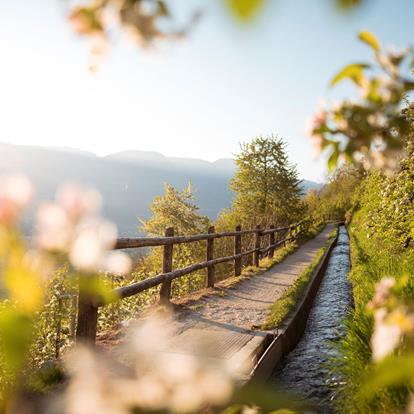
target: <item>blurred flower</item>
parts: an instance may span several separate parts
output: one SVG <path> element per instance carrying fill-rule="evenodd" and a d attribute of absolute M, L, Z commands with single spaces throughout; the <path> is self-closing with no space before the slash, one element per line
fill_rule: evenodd
<path fill-rule="evenodd" d="M 190 354 L 173 346 L 172 339 L 175 332 L 174 321 L 169 314 L 153 315 L 140 322 L 127 336 L 128 340 L 120 353 L 125 361 L 123 364 L 116 361 L 113 356 L 86 347 L 77 347 L 67 356 L 65 363 L 70 375 L 70 380 L 64 396 L 65 414 L 85 414 L 99 412 L 106 414 L 130 413 L 131 409 L 158 410 L 166 410 L 178 413 L 196 412 L 205 407 L 225 404 L 231 398 L 234 388 L 232 374 L 217 360 L 206 359 Z"/>
<path fill-rule="evenodd" d="M 391 288 L 395 285 L 395 279 L 392 277 L 387 277 L 382 279 L 377 283 L 375 289 L 375 293 L 373 299 L 369 302 L 368 307 L 372 309 L 383 307 L 388 299 L 390 295 Z"/>
<path fill-rule="evenodd" d="M 0 178 L 0 224 L 5 225 L 12 225 L 19 216 L 24 208 L 28 205 L 32 198 L 34 193 L 34 189 L 31 183 L 25 176 L 19 175 L 12 175 Z"/>
<path fill-rule="evenodd" d="M 38 211 L 37 218 L 36 234 L 35 238 L 38 248 L 43 251 L 67 254 L 71 263 L 77 270 L 89 273 L 99 271 L 104 271 L 119 274 L 123 274 L 129 272 L 131 268 L 131 262 L 128 256 L 121 252 L 111 252 L 116 242 L 117 234 L 116 226 L 111 222 L 103 220 L 98 215 L 102 202 L 101 196 L 96 190 L 78 186 L 68 182 L 58 189 L 55 203 L 48 202 L 41 205 Z"/>
<path fill-rule="evenodd" d="M 322 109 L 319 110 L 319 111 L 315 113 L 310 122 L 311 131 L 317 130 L 318 129 L 326 123 L 327 118 L 327 114 L 326 110 Z"/>
<path fill-rule="evenodd" d="M 327 121 L 327 114 L 324 109 L 320 109 L 313 117 L 308 120 L 307 131 L 307 135 L 309 135 L 312 141 L 312 145 L 315 156 L 318 156 L 322 150 L 323 146 L 324 138 L 320 131 L 320 129 L 324 126 Z"/>
<path fill-rule="evenodd" d="M 69 20 L 74 30 L 77 34 L 84 35 L 88 35 L 103 31 L 103 25 L 101 19 L 101 12 L 99 7 L 78 7 L 73 8 L 69 16 Z"/>
<path fill-rule="evenodd" d="M 338 105 L 331 105 L 327 110 L 319 110 L 310 124 L 311 136 L 316 136 L 315 141 L 318 145 L 322 136 L 323 149 L 332 155 L 328 158 L 328 166 L 330 170 L 340 165 L 341 159 L 363 165 L 367 170 L 375 167 L 389 175 L 395 172 L 399 157 L 404 146 L 404 139 L 409 129 L 409 122 L 401 110 L 407 95 L 414 87 L 410 74 L 414 66 L 411 48 L 401 52 L 385 52 L 373 34 L 366 32 L 361 32 L 358 38 L 372 48 L 379 71 L 369 71 L 374 65 L 362 63 L 358 63 L 345 66 L 331 81 L 332 86 L 347 79 L 353 82 L 359 91 L 359 98 L 355 100 L 345 99 Z M 411 58 L 409 65 L 401 65 L 409 53 Z M 383 144 L 379 149 L 376 143 L 379 139 Z M 405 77 L 400 69 L 404 69 Z"/>
<path fill-rule="evenodd" d="M 81 271 L 92 272 L 97 270 L 101 267 L 105 260 L 105 255 L 108 250 L 114 247 L 116 241 L 117 233 L 115 225 L 108 221 L 92 220 L 82 224 L 76 230 L 76 234 L 71 244 L 69 252 L 69 258 L 73 266 Z"/>
<path fill-rule="evenodd" d="M 313 134 L 311 138 L 313 150 L 315 156 L 318 156 L 322 150 L 323 146 L 323 136 L 319 134 Z"/>
<path fill-rule="evenodd" d="M 371 338 L 372 353 L 372 357 L 375 362 L 379 361 L 394 351 L 394 350 L 399 344 L 403 333 L 401 327 L 397 324 L 388 322 L 386 318 L 387 316 L 387 312 L 385 308 L 380 308 L 375 311 L 374 320 L 374 332 Z"/>
<path fill-rule="evenodd" d="M 102 205 L 102 198 L 99 192 L 94 189 L 82 187 L 72 183 L 65 183 L 58 189 L 56 197 L 57 202 L 61 205 L 73 221 L 77 221 L 82 217 L 86 215 L 93 215 L 98 213 Z"/>
<path fill-rule="evenodd" d="M 177 328 L 173 320 L 170 316 L 160 315 L 153 315 L 138 322 L 129 333 L 128 340 L 126 344 L 126 351 L 131 354 L 132 357 L 140 357 L 144 356 L 144 360 L 149 360 L 154 353 L 157 354 L 166 350 L 170 342 L 170 338 L 174 336 L 177 332 Z"/>
<path fill-rule="evenodd" d="M 132 267 L 132 263 L 130 257 L 126 254 L 122 252 L 116 251 L 112 251 L 114 252 L 109 252 L 103 260 L 102 266 L 102 270 L 109 273 L 117 275 L 122 275 L 126 274 L 130 272 Z"/>
<path fill-rule="evenodd" d="M 242 414 L 258 414 L 260 411 L 261 410 L 257 407 L 244 406 L 242 410 Z"/>
<path fill-rule="evenodd" d="M 65 210 L 60 205 L 49 202 L 40 205 L 37 214 L 36 239 L 37 245 L 40 249 L 53 252 L 66 252 L 73 236 L 73 226 Z"/>

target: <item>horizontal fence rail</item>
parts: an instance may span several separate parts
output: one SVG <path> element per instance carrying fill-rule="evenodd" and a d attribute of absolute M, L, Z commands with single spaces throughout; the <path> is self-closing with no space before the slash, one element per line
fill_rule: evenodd
<path fill-rule="evenodd" d="M 276 228 L 272 225 L 267 229 L 262 229 L 260 225 L 251 230 L 242 230 L 240 225 L 236 226 L 236 231 L 216 233 L 213 226 L 209 228 L 208 233 L 189 236 L 174 236 L 174 228 L 166 228 L 165 237 L 119 238 L 114 249 L 124 249 L 163 246 L 163 258 L 162 273 L 135 283 L 114 289 L 112 302 L 124 299 L 138 294 L 161 284 L 160 293 L 160 302 L 166 304 L 170 302 L 171 294 L 171 286 L 173 280 L 203 269 L 207 269 L 206 282 L 206 287 L 215 287 L 215 266 L 222 263 L 234 262 L 234 276 L 240 276 L 242 271 L 242 258 L 249 255 L 253 255 L 253 264 L 258 267 L 260 259 L 266 256 L 272 259 L 276 248 L 287 242 L 295 240 L 303 231 L 306 219 L 288 226 Z M 107 304 L 99 298 L 91 296 L 80 290 L 78 299 L 77 316 L 76 339 L 94 342 L 96 337 L 97 326 L 98 308 Z M 173 270 L 173 245 L 178 244 L 197 242 L 206 241 L 206 260 L 183 268 Z M 214 258 L 214 240 L 226 237 L 233 237 L 234 255 Z M 254 248 L 242 252 L 242 236 L 254 235 Z M 262 241 L 265 236 L 269 236 L 267 246 L 262 248 Z M 283 236 L 276 241 L 276 235 Z"/>
<path fill-rule="evenodd" d="M 206 240 L 215 239 L 226 237 L 233 237 L 237 235 L 244 235 L 255 234 L 260 232 L 264 235 L 286 231 L 300 224 L 298 223 L 295 225 L 272 229 L 271 228 L 262 231 L 258 229 L 240 231 L 216 233 L 211 233 L 188 236 L 153 237 L 131 238 L 118 238 L 114 249 L 140 248 L 145 247 L 149 247 L 164 246 L 170 244 L 178 244 L 202 241 Z"/>

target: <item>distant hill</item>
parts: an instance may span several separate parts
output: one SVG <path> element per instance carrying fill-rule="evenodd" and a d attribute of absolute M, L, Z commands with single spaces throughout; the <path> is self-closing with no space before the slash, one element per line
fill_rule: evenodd
<path fill-rule="evenodd" d="M 181 189 L 192 181 L 196 199 L 202 213 L 214 219 L 221 209 L 230 206 L 233 196 L 228 184 L 236 169 L 232 159 L 222 159 L 212 162 L 196 159 L 168 157 L 156 152 L 138 151 L 125 151 L 100 158 L 94 154 L 70 148 L 46 148 L 30 146 L 21 146 L 0 143 L 0 174 L 14 172 L 23 172 L 29 176 L 37 188 L 37 200 L 53 198 L 58 185 L 64 181 L 71 180 L 82 184 L 96 187 L 102 194 L 105 200 L 104 214 L 118 225 L 120 234 L 132 236 L 138 234 L 138 217 L 147 218 L 150 213 L 148 208 L 154 197 L 163 193 L 163 184 L 167 182 Z M 303 184 L 304 191 L 321 185 L 305 180 Z M 31 223 L 30 213 L 24 225 L 26 231 L 30 233 Z"/>

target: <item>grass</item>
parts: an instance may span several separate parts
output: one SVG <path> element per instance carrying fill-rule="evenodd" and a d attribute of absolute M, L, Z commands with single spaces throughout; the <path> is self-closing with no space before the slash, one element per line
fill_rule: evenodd
<path fill-rule="evenodd" d="M 335 229 L 329 236 L 328 241 L 325 246 L 320 249 L 315 256 L 312 262 L 300 275 L 296 280 L 272 306 L 270 314 L 265 323 L 260 327 L 263 329 L 268 330 L 277 328 L 294 310 L 298 302 L 302 297 L 307 286 L 310 281 L 314 271 L 318 265 L 321 259 L 332 240 L 336 235 L 337 230 Z"/>
<path fill-rule="evenodd" d="M 253 266 L 249 266 L 245 267 L 242 271 L 242 276 L 248 277 L 262 273 L 268 270 L 277 264 L 281 263 L 285 258 L 296 251 L 301 246 L 297 242 L 289 242 L 283 247 L 275 251 L 273 258 L 266 257 L 260 261 L 259 267 Z"/>
<path fill-rule="evenodd" d="M 354 310 L 345 318 L 346 334 L 336 347 L 340 355 L 331 361 L 331 371 L 341 379 L 336 401 L 339 412 L 345 412 L 351 414 L 364 413 L 368 414 L 400 412 L 405 405 L 408 393 L 407 388 L 385 388 L 375 394 L 374 398 L 366 399 L 359 392 L 372 368 L 370 340 L 373 329 L 373 319 L 366 306 L 373 296 L 376 283 L 383 277 L 392 276 L 398 279 L 413 272 L 414 264 L 413 253 L 409 251 L 396 253 L 392 246 L 388 245 L 380 238 L 368 238 L 364 231 L 365 213 L 358 212 L 353 219 L 350 230 L 350 235 L 352 266 L 349 276 L 352 288 L 354 303 Z M 414 298 L 414 289 L 412 285 L 405 290 L 407 297 Z"/>

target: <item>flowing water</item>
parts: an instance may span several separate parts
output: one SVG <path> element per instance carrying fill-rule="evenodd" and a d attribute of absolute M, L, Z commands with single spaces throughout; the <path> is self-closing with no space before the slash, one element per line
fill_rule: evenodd
<path fill-rule="evenodd" d="M 297 399 L 308 401 L 313 406 L 317 406 L 317 413 L 335 413 L 332 407 L 333 389 L 339 378 L 334 377 L 327 366 L 327 361 L 337 354 L 332 344 L 345 334 L 345 328 L 343 324 L 343 319 L 352 302 L 351 291 L 347 276 L 350 267 L 349 250 L 349 237 L 345 227 L 341 226 L 339 230 L 338 242 L 332 250 L 327 269 L 311 310 L 304 336 L 296 347 L 282 362 L 276 369 L 271 380 L 272 385 L 278 389 L 282 389 L 296 395 Z"/>

